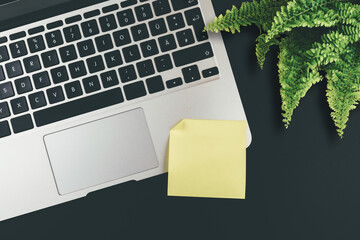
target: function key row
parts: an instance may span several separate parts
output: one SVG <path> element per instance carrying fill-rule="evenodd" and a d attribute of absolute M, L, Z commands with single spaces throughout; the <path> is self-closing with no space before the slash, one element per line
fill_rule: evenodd
<path fill-rule="evenodd" d="M 158 0 L 152 2 L 153 8 L 156 16 L 160 16 L 171 12 L 169 0 Z M 150 4 L 145 4 L 134 8 L 138 21 L 146 20 L 153 17 L 153 14 L 151 10 Z M 197 0 L 189 0 L 183 1 L 175 0 L 171 0 L 173 7 L 175 11 L 194 6 L 198 4 Z M 76 15 L 65 19 L 65 23 L 68 24 L 74 23 L 82 20 L 81 15 Z M 63 26 L 63 20 L 57 20 L 59 21 L 52 22 L 46 25 L 49 30 Z M 118 4 L 113 4 L 103 8 L 101 12 L 106 13 L 113 11 L 120 9 L 119 8 Z M 39 26 L 28 30 L 28 34 L 33 35 L 45 31 L 44 26 Z M 97 10 L 90 11 L 84 14 L 85 19 L 91 18 L 97 16 L 101 14 L 99 10 L 95 9 Z M 124 8 L 137 4 L 137 0 L 127 0 L 120 3 L 121 7 Z M 26 36 L 26 32 L 24 31 L 10 35 L 10 40 L 15 40 Z M 127 9 L 123 15 L 132 15 L 131 18 L 134 18 L 131 9 Z M 7 42 L 7 37 L 0 37 L 0 44 Z M 123 21 L 127 21 L 126 19 Z"/>

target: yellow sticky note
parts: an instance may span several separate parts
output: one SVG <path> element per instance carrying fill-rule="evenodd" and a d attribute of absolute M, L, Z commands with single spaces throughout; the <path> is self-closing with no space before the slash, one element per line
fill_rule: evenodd
<path fill-rule="evenodd" d="M 168 166 L 168 196 L 175 196 L 202 197 L 221 198 L 234 198 L 245 199 L 246 165 L 246 121 L 204 120 L 194 120 L 184 119 L 175 126 L 170 132 Z"/>

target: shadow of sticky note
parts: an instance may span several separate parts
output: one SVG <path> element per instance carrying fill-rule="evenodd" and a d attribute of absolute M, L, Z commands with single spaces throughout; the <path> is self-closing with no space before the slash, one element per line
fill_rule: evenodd
<path fill-rule="evenodd" d="M 196 120 L 184 119 L 177 124 L 170 132 L 168 164 L 168 196 L 175 196 L 200 197 L 223 198 L 232 198 L 245 199 L 246 167 L 246 121 L 208 120 Z"/>

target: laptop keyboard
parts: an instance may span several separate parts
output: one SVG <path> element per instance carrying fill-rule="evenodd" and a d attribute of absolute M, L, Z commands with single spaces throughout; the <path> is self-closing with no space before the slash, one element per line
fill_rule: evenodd
<path fill-rule="evenodd" d="M 100 4 L 101 10 L 97 9 L 86 12 L 82 9 L 72 12 L 69 18 L 56 17 L 52 20 L 29 29 L 22 27 L 18 33 L 0 37 L 0 138 L 6 137 L 110 106 L 136 101 L 145 101 L 153 97 L 194 86 L 194 84 L 219 78 L 219 73 L 207 33 L 202 32 L 204 21 L 197 0 L 166 0 L 146 1 L 128 0 L 123 2 L 113 1 L 109 5 Z"/>

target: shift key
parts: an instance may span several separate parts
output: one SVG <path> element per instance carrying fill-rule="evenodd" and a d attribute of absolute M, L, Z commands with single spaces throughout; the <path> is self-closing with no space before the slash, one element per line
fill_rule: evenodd
<path fill-rule="evenodd" d="M 207 42 L 202 44 L 184 49 L 177 51 L 172 54 L 175 64 L 177 67 L 200 61 L 214 56 L 212 48 L 209 42 Z"/>

